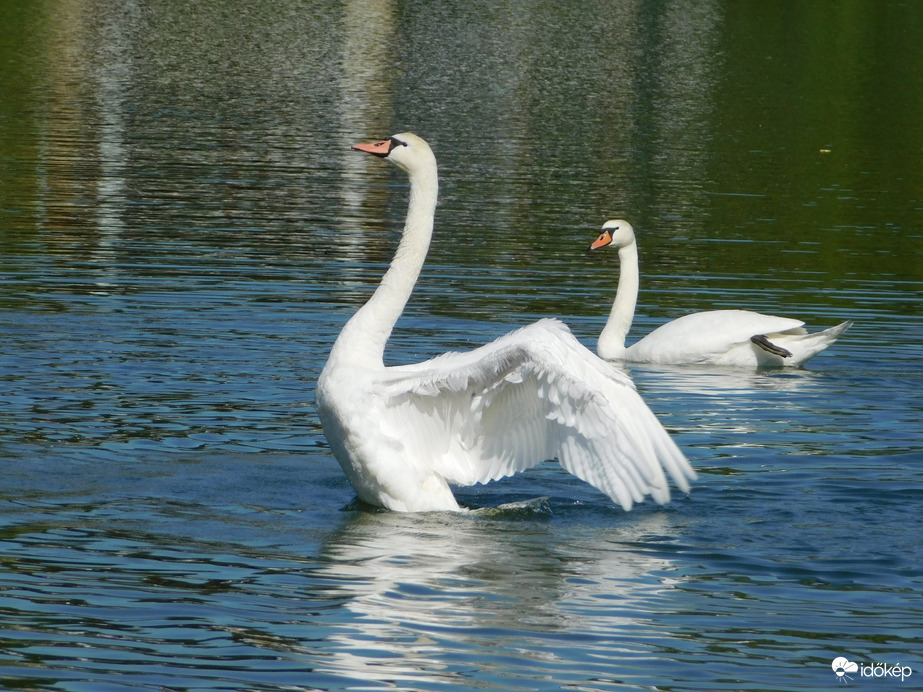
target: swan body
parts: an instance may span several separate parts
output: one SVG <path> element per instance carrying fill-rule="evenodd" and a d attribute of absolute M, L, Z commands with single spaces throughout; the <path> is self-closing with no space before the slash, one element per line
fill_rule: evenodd
<path fill-rule="evenodd" d="M 602 359 L 655 364 L 706 364 L 757 367 L 799 366 L 834 342 L 853 322 L 847 321 L 820 332 L 808 333 L 801 320 L 742 310 L 715 310 L 689 314 L 662 325 L 631 346 L 625 347 L 625 338 L 632 323 L 639 287 L 638 250 L 632 225 L 623 220 L 610 220 L 605 223 L 599 236 L 590 246 L 591 251 L 609 245 L 619 248 L 620 272 L 617 293 L 607 322 L 598 340 L 597 352 Z"/>
<path fill-rule="evenodd" d="M 603 491 L 627 510 L 648 495 L 661 504 L 670 499 L 664 468 L 684 492 L 696 473 L 624 374 L 583 347 L 561 321 L 543 319 L 471 351 L 447 353 L 421 363 L 393 366 L 383 365 L 383 350 L 418 278 L 430 242 L 438 188 L 436 160 L 425 140 L 406 132 L 374 144 L 360 144 L 353 148 L 390 160 L 410 175 L 410 201 L 404 231 L 392 263 L 367 303 L 346 323 L 332 348 L 316 386 L 317 409 L 330 447 L 361 500 L 396 511 L 460 510 L 450 486 L 483 483 L 527 469 L 547 459 L 557 458 L 565 469 Z"/>

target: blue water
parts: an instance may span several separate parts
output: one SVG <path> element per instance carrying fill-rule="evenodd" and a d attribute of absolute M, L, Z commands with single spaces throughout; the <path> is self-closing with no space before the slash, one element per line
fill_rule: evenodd
<path fill-rule="evenodd" d="M 923 680 L 923 250 L 918 133 L 921 26 L 901 3 L 860 3 L 866 13 L 840 15 L 843 31 L 828 31 L 822 3 L 790 8 L 717 2 L 654 4 L 562 2 L 543 8 L 419 3 L 126 4 L 91 0 L 82 12 L 0 10 L 11 39 L 0 41 L 0 631 L 0 685 L 64 692 L 132 690 L 612 690 L 624 688 L 690 690 L 919 689 Z M 331 454 L 314 409 L 314 383 L 340 327 L 373 290 L 394 250 L 406 203 L 406 180 L 383 162 L 349 150 L 349 145 L 409 129 L 428 137 L 439 159 L 442 183 L 434 243 L 416 291 L 389 344 L 388 363 L 410 362 L 477 345 L 542 316 L 559 316 L 591 348 L 603 324 L 617 284 L 617 255 L 584 252 L 605 218 L 628 217 L 638 230 L 643 285 L 630 341 L 693 309 L 744 308 L 801 318 L 813 330 L 854 319 L 843 338 L 800 370 L 769 371 L 631 366 L 629 374 L 700 474 L 689 495 L 625 511 L 551 462 L 505 481 L 457 490 L 469 513 L 402 515 L 362 507 Z M 904 680 L 864 675 L 873 665 L 912 670 Z M 840 678 L 830 664 L 841 655 L 861 666 Z"/>
<path fill-rule="evenodd" d="M 55 275 L 55 255 L 40 256 L 3 286 L 14 303 L 2 311 L 2 539 L 0 672 L 7 685 L 59 690 L 142 689 L 614 689 L 627 686 L 685 689 L 809 689 L 833 684 L 832 658 L 920 666 L 923 464 L 919 418 L 923 400 L 916 325 L 889 312 L 890 292 L 854 316 L 857 326 L 804 370 L 758 372 L 686 368 L 631 368 L 636 383 L 700 472 L 692 493 L 662 508 L 649 503 L 627 513 L 552 464 L 508 480 L 457 492 L 473 513 L 408 516 L 360 508 L 326 445 L 311 404 L 313 381 L 344 315 L 337 283 L 308 287 L 326 259 L 268 253 L 259 263 L 246 253 L 221 260 L 152 235 L 140 254 L 159 260 L 110 269 L 104 282 L 96 265 L 75 263 Z M 432 314 L 425 293 L 390 357 L 398 362 L 448 348 L 461 332 L 474 343 L 491 338 L 507 325 Z M 576 332 L 598 330 L 602 317 L 568 319 Z M 511 501 L 525 503 L 519 510 L 489 510 Z"/>

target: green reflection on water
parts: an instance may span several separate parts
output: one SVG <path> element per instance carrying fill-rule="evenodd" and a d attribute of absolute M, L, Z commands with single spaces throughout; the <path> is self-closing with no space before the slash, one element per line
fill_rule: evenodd
<path fill-rule="evenodd" d="M 546 270 L 553 268 L 553 283 L 596 290 L 613 283 L 614 261 L 586 262 L 580 251 L 604 219 L 624 215 L 639 229 L 646 289 L 664 275 L 678 289 L 691 280 L 721 291 L 723 276 L 759 291 L 762 278 L 786 282 L 809 275 L 821 294 L 852 280 L 920 281 L 923 153 L 923 18 L 912 6 L 873 0 L 813 3 L 580 3 L 438 6 L 423 2 L 274 3 L 257 7 L 241 2 L 123 4 L 94 0 L 73 3 L 48 0 L 31 6 L 6 2 L 0 12 L 5 29 L 0 46 L 0 244 L 6 256 L 49 252 L 82 257 L 112 245 L 130 254 L 125 239 L 162 237 L 214 247 L 228 243 L 227 230 L 260 232 L 261 248 L 287 248 L 293 241 L 310 256 L 342 253 L 344 233 L 373 229 L 343 257 L 381 263 L 389 257 L 405 203 L 399 174 L 349 153 L 349 143 L 410 128 L 429 138 L 440 159 L 443 181 L 437 240 L 430 259 L 435 266 L 497 268 L 547 288 Z M 580 313 L 575 298 L 553 294 L 548 300 Z"/>

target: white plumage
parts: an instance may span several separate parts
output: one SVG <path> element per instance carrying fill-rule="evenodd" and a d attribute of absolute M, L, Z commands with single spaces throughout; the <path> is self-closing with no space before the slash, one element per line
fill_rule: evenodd
<path fill-rule="evenodd" d="M 505 477 L 556 457 L 565 469 L 603 491 L 627 510 L 648 495 L 662 504 L 670 499 L 664 467 L 684 492 L 696 473 L 635 389 L 628 377 L 581 346 L 563 323 L 546 318 L 471 351 L 447 353 L 422 363 L 385 367 L 383 349 L 419 275 L 430 241 L 438 187 L 436 160 L 425 140 L 406 132 L 374 144 L 356 145 L 357 149 L 390 159 L 410 175 L 411 188 L 407 222 L 393 262 L 370 300 L 344 325 L 317 383 L 317 405 L 326 438 L 361 500 L 397 511 L 459 510 L 450 485 L 471 485 Z"/>
<path fill-rule="evenodd" d="M 853 322 L 848 321 L 820 332 L 808 333 L 802 321 L 742 310 L 715 310 L 689 314 L 662 325 L 629 347 L 625 347 L 625 339 L 633 319 L 640 282 L 637 245 L 632 225 L 623 220 L 610 220 L 605 223 L 599 236 L 590 246 L 591 250 L 612 245 L 619 249 L 620 271 L 617 293 L 607 322 L 598 340 L 597 353 L 606 360 L 659 364 L 706 364 L 757 367 L 800 365 L 833 343 Z"/>

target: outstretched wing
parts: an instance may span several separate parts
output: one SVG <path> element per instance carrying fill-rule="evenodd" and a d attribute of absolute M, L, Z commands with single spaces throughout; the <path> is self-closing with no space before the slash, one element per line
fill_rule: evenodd
<path fill-rule="evenodd" d="M 541 320 L 467 353 L 449 353 L 419 364 L 388 368 L 383 384 L 384 401 L 378 415 L 388 416 L 388 427 L 403 434 L 408 448 L 430 455 L 429 464 L 451 484 L 470 485 L 504 477 L 556 457 L 565 469 L 603 491 L 627 510 L 649 493 L 660 504 L 670 499 L 664 467 L 682 490 L 688 491 L 688 479 L 695 479 L 695 472 L 624 374 L 595 356 L 577 341 L 564 324 L 554 320 Z"/>

